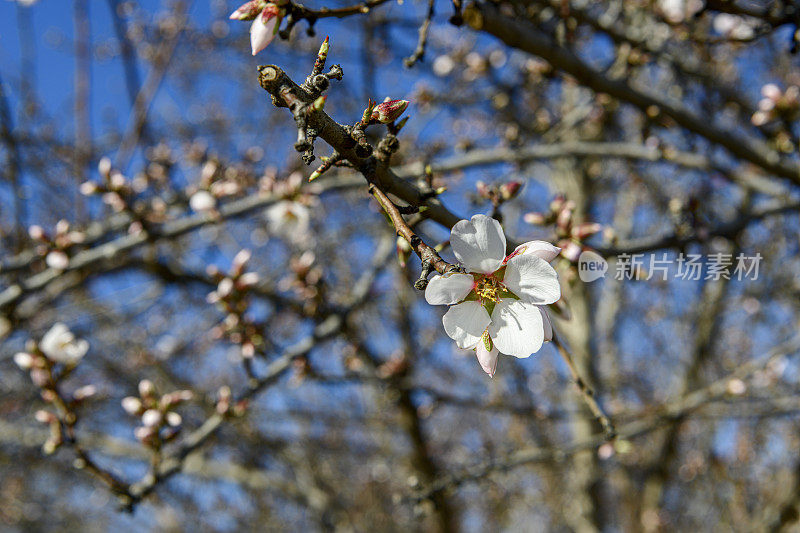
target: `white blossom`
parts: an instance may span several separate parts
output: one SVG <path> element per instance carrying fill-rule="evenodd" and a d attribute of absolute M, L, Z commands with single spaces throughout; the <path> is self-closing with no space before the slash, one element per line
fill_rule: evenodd
<path fill-rule="evenodd" d="M 307 237 L 310 224 L 310 211 L 308 207 L 301 203 L 289 200 L 283 200 L 269 207 L 265 212 L 269 229 L 271 233 L 289 238 L 298 239 L 302 240 Z"/>
<path fill-rule="evenodd" d="M 474 349 L 483 370 L 490 376 L 494 375 L 499 353 L 525 358 L 538 351 L 544 341 L 552 340 L 552 327 L 544 306 L 560 299 L 560 287 L 556 272 L 549 264 L 559 253 L 561 249 L 542 241 L 532 241 L 521 245 L 509 256 L 505 256 L 506 240 L 499 222 L 485 215 L 474 215 L 472 219 L 459 221 L 452 229 L 450 242 L 455 256 L 468 272 L 433 276 L 426 290 L 426 300 L 433 305 L 452 305 L 443 318 L 444 331 L 463 349 Z"/>
<path fill-rule="evenodd" d="M 205 190 L 199 190 L 190 196 L 189 205 L 195 212 L 202 213 L 209 212 L 215 209 L 217 202 L 215 197 L 209 192 Z"/>
<path fill-rule="evenodd" d="M 52 326 L 52 328 L 44 335 L 39 344 L 40 350 L 52 361 L 72 366 L 76 364 L 84 357 L 88 350 L 89 346 L 88 341 L 81 339 L 77 339 L 65 324 L 59 322 Z"/>

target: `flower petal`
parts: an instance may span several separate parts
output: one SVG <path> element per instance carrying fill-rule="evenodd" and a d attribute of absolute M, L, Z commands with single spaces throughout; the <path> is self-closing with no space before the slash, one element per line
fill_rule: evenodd
<path fill-rule="evenodd" d="M 273 17 L 266 21 L 262 21 L 264 15 L 260 15 L 253 20 L 250 31 L 252 54 L 254 56 L 268 46 L 274 37 L 275 33 L 275 27 L 278 20 L 277 17 Z"/>
<path fill-rule="evenodd" d="M 476 356 L 484 372 L 492 378 L 495 373 L 498 360 L 499 352 L 496 346 L 492 345 L 491 350 L 487 350 L 482 338 L 476 347 Z"/>
<path fill-rule="evenodd" d="M 525 359 L 540 349 L 544 340 L 545 332 L 542 315 L 537 305 L 526 304 L 518 300 L 504 299 L 496 305 L 492 315 L 491 324 L 488 330 L 496 348 L 502 353 Z"/>
<path fill-rule="evenodd" d="M 505 256 L 506 240 L 499 222 L 485 215 L 479 214 L 472 217 L 470 221 L 461 220 L 452 227 L 450 242 L 454 253 L 459 262 L 470 272 L 492 273 L 500 267 Z"/>
<path fill-rule="evenodd" d="M 451 307 L 443 317 L 443 324 L 445 331 L 456 343 L 460 348 L 465 349 L 474 347 L 478 342 L 483 333 L 490 324 L 491 320 L 485 308 L 475 301 L 467 301 Z"/>
<path fill-rule="evenodd" d="M 459 273 L 450 273 L 443 276 L 439 275 L 435 275 L 428 283 L 425 293 L 426 301 L 431 305 L 450 305 L 459 303 L 469 294 L 474 284 L 474 279 L 471 275 Z"/>
<path fill-rule="evenodd" d="M 551 321 L 549 316 L 544 306 L 537 306 L 539 309 L 542 315 L 544 330 L 544 341 L 552 341 L 553 337 L 553 330 Z"/>
<path fill-rule="evenodd" d="M 524 254 L 513 257 L 508 261 L 503 283 L 524 302 L 539 305 L 550 304 L 560 299 L 561 293 L 556 271 L 544 260 L 533 254 Z"/>
<path fill-rule="evenodd" d="M 560 253 L 561 249 L 548 242 L 536 240 L 527 242 L 520 245 L 506 258 L 506 262 L 512 258 L 519 255 L 533 254 L 548 262 L 552 261 Z"/>

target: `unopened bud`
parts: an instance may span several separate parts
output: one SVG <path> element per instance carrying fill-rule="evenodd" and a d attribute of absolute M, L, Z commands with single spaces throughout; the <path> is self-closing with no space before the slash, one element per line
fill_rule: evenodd
<path fill-rule="evenodd" d="M 121 403 L 123 410 L 127 413 L 131 415 L 138 415 L 142 408 L 142 403 L 140 399 L 132 396 L 130 396 L 122 399 Z"/>
<path fill-rule="evenodd" d="M 583 240 L 594 235 L 602 230 L 602 225 L 595 223 L 582 223 L 572 228 L 571 232 L 573 237 L 579 240 Z"/>
<path fill-rule="evenodd" d="M 90 384 L 79 388 L 73 393 L 73 398 L 78 401 L 86 399 L 91 397 L 96 394 L 97 390 L 96 386 Z"/>
<path fill-rule="evenodd" d="M 141 418 L 142 422 L 145 427 L 154 427 L 160 424 L 162 420 L 162 413 L 155 409 L 149 409 L 143 413 Z"/>
<path fill-rule="evenodd" d="M 29 370 L 33 365 L 34 361 L 34 357 L 30 354 L 26 352 L 19 352 L 14 355 L 13 359 L 15 363 L 20 369 L 25 370 Z"/>
<path fill-rule="evenodd" d="M 318 112 L 323 111 L 327 96 L 320 96 L 313 102 L 312 106 L 313 110 Z"/>
<path fill-rule="evenodd" d="M 112 163 L 109 157 L 102 157 L 98 163 L 98 170 L 101 176 L 107 178 L 110 173 L 112 169 Z"/>
<path fill-rule="evenodd" d="M 81 194 L 85 196 L 89 196 L 95 194 L 99 189 L 98 185 L 90 181 L 86 181 L 81 184 L 79 189 Z"/>
<path fill-rule="evenodd" d="M 518 181 L 511 181 L 501 185 L 500 190 L 501 197 L 505 200 L 509 200 L 515 198 L 521 189 L 522 183 Z"/>
<path fill-rule="evenodd" d="M 229 17 L 230 20 L 249 21 L 255 19 L 264 8 L 266 4 L 266 0 L 251 0 L 242 5 L 233 12 Z"/>
<path fill-rule="evenodd" d="M 37 410 L 34 415 L 36 421 L 44 424 L 48 424 L 57 420 L 54 414 L 48 411 L 44 410 Z"/>
<path fill-rule="evenodd" d="M 546 217 L 542 213 L 536 212 L 529 212 L 524 215 L 523 219 L 525 223 L 533 225 L 542 225 L 546 223 Z"/>
<path fill-rule="evenodd" d="M 139 392 L 141 397 L 144 398 L 153 396 L 155 393 L 155 387 L 153 383 L 149 380 L 146 379 L 139 382 L 138 387 Z"/>
<path fill-rule="evenodd" d="M 375 106 L 372 112 L 371 117 L 372 120 L 382 123 L 390 123 L 399 118 L 408 106 L 410 102 L 406 100 L 390 100 Z"/>
<path fill-rule="evenodd" d="M 65 252 L 59 250 L 55 250 L 48 253 L 45 260 L 48 267 L 58 270 L 66 270 L 69 265 L 69 258 Z"/>
<path fill-rule="evenodd" d="M 191 195 L 189 203 L 191 208 L 196 212 L 201 213 L 208 212 L 215 209 L 217 202 L 215 197 L 209 192 L 205 190 L 200 190 Z"/>
<path fill-rule="evenodd" d="M 177 413 L 173 411 L 169 411 L 165 416 L 167 423 L 171 426 L 176 427 L 181 425 L 182 421 L 182 417 Z"/>
<path fill-rule="evenodd" d="M 38 225 L 33 225 L 28 228 L 28 232 L 30 237 L 35 240 L 45 240 L 45 233 L 42 227 Z"/>

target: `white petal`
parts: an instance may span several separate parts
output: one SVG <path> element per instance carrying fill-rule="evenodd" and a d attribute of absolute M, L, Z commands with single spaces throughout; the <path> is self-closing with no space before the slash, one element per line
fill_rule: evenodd
<path fill-rule="evenodd" d="M 496 346 L 492 346 L 492 350 L 488 352 L 482 339 L 476 346 L 476 356 L 484 372 L 491 377 L 495 374 L 499 352 Z"/>
<path fill-rule="evenodd" d="M 540 241 L 529 241 L 518 246 L 513 253 L 508 256 L 507 260 L 510 260 L 514 256 L 532 254 L 539 257 L 545 261 L 549 262 L 556 258 L 561 250 L 561 249 L 545 241 Z"/>
<path fill-rule="evenodd" d="M 471 221 L 461 220 L 452 227 L 450 242 L 454 253 L 459 262 L 469 271 L 483 273 L 492 273 L 500 267 L 505 256 L 506 241 L 500 223 L 488 216 L 479 214 L 472 217 Z"/>
<path fill-rule="evenodd" d="M 522 358 L 528 357 L 540 349 L 544 340 L 545 331 L 541 312 L 537 306 L 524 303 L 520 301 L 511 299 L 503 299 L 496 306 L 493 312 L 489 332 L 496 348 L 502 353 Z"/>
<path fill-rule="evenodd" d="M 542 315 L 544 330 L 544 341 L 552 341 L 553 335 L 553 330 L 551 321 L 549 316 L 544 306 L 538 306 L 539 309 Z"/>
<path fill-rule="evenodd" d="M 533 304 L 540 305 L 553 303 L 559 299 L 561 295 L 557 274 L 549 264 L 538 256 L 531 254 L 517 255 L 509 260 L 503 281 L 507 288 L 519 297 L 522 301 Z"/>
<path fill-rule="evenodd" d="M 461 302 L 469 293 L 472 289 L 474 284 L 474 279 L 470 274 L 454 273 L 450 273 L 443 276 L 439 275 L 435 275 L 428 283 L 425 293 L 426 301 L 431 305 L 451 305 Z"/>
<path fill-rule="evenodd" d="M 260 14 L 252 23 L 250 31 L 252 55 L 255 55 L 269 45 L 275 35 L 274 31 L 277 21 L 277 17 L 273 17 L 266 22 L 267 23 L 262 22 L 262 17 Z"/>
<path fill-rule="evenodd" d="M 474 347 L 477 343 L 491 320 L 485 308 L 475 301 L 467 301 L 451 307 L 443 317 L 443 322 L 444 328 L 449 337 L 453 339 L 460 348 L 465 349 Z"/>

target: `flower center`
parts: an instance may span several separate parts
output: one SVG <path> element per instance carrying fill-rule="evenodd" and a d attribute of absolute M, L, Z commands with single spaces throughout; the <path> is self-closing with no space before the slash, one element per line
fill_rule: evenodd
<path fill-rule="evenodd" d="M 500 303 L 501 293 L 506 291 L 506 288 L 501 281 L 500 281 L 492 275 L 484 275 L 477 279 L 476 280 L 474 290 L 479 299 L 483 302 L 491 301 L 496 303 Z"/>

